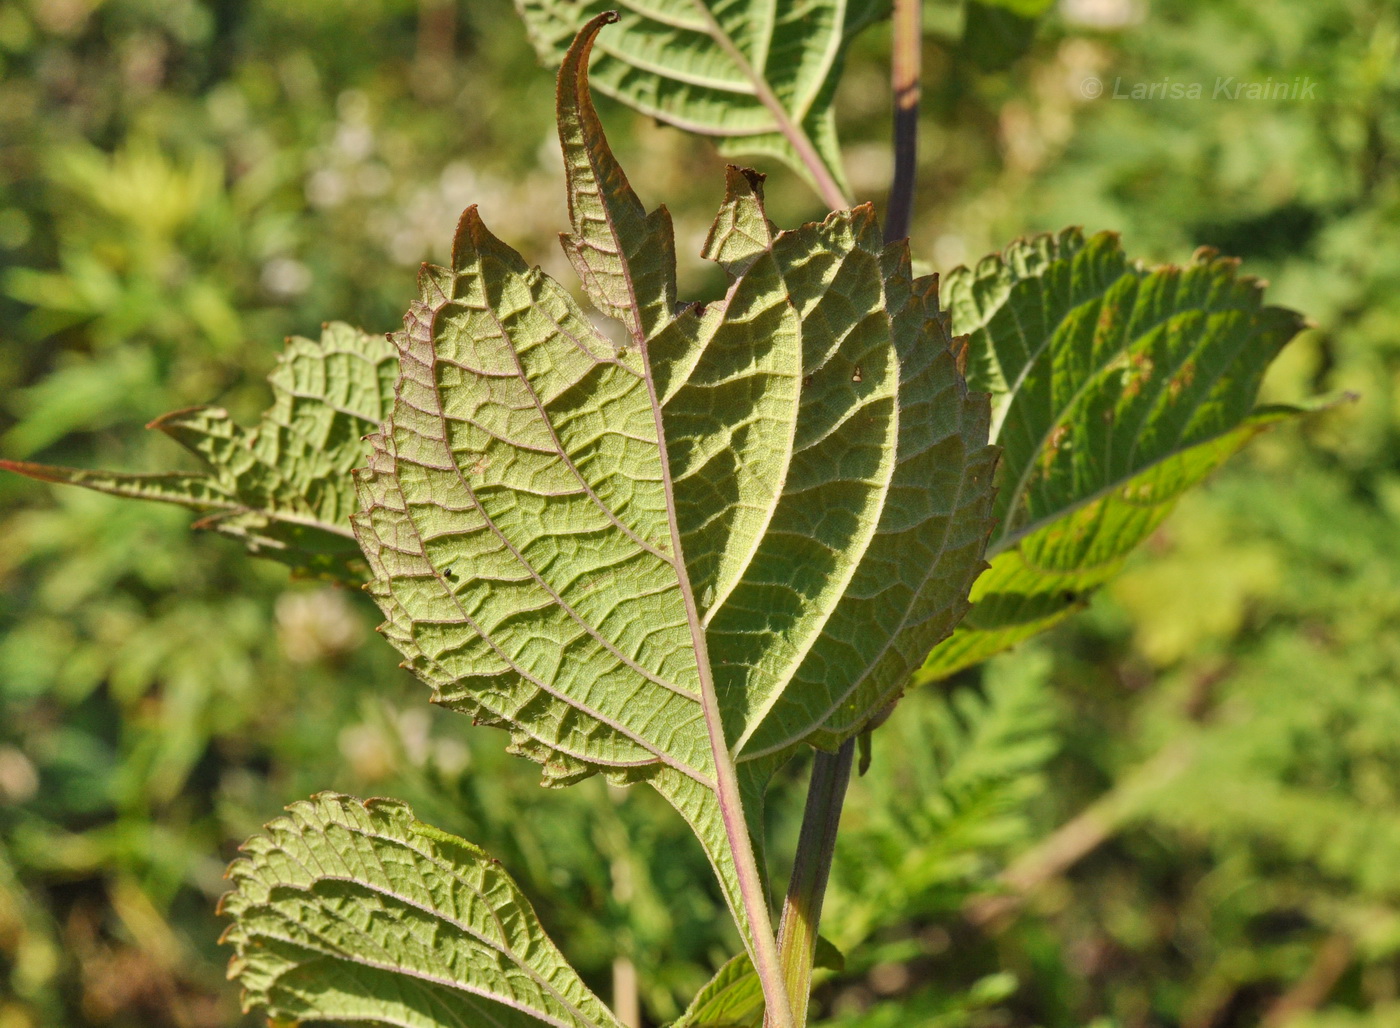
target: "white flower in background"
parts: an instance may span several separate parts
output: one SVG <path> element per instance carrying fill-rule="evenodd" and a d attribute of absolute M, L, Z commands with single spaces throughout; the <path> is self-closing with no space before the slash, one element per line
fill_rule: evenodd
<path fill-rule="evenodd" d="M 283 593 L 276 602 L 275 613 L 279 641 L 287 657 L 296 664 L 308 664 L 342 654 L 357 647 L 364 637 L 364 623 L 343 592 L 327 586 L 313 591 L 291 591 Z"/>
<path fill-rule="evenodd" d="M 1061 0 L 1060 14 L 1069 23 L 1101 30 L 1111 30 L 1122 29 L 1142 22 L 1146 14 L 1145 4 L 1140 0 Z"/>

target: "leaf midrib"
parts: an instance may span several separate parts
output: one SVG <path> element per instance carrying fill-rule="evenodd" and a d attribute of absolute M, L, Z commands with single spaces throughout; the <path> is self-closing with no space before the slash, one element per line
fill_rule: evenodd
<path fill-rule="evenodd" d="M 628 325 L 642 360 L 643 377 L 651 409 L 674 566 L 689 629 L 701 694 L 701 705 L 714 767 L 714 781 L 707 786 L 716 798 L 742 902 L 750 924 L 743 933 L 758 966 L 766 966 L 765 979 L 774 978 L 782 989 L 776 941 L 769 918 L 766 893 L 746 820 L 733 752 L 727 743 L 703 625 L 686 564 L 660 398 L 631 264 L 610 204 L 603 203 L 604 216 L 621 264 L 632 316 Z M 601 184 L 597 159 L 585 136 L 585 148 L 594 181 Z M 774 1011 L 780 1028 L 790 1028 L 793 1022 L 790 1009 Z M 580 78 L 573 89 L 587 88 L 586 52 Z"/>
<path fill-rule="evenodd" d="M 490 529 L 561 610 L 617 660 L 647 681 L 698 703 L 701 698 L 690 690 L 657 676 L 618 649 L 584 618 L 551 586 L 484 509 L 457 461 L 453 460 L 452 465 L 459 482 Z M 636 535 L 597 495 L 580 472 L 561 443 L 554 426 L 530 377 L 514 345 L 507 345 L 521 381 L 555 448 L 549 456 L 561 459 L 587 495 L 612 524 L 644 552 L 654 557 L 679 574 L 682 570 L 678 560 L 668 557 Z M 485 308 L 502 339 L 509 340 L 510 336 L 492 304 L 488 303 Z M 435 339 L 438 311 L 434 311 L 433 335 Z M 434 364 L 440 359 L 434 350 Z"/>
<path fill-rule="evenodd" d="M 268 518 L 269 520 L 316 529 L 352 540 L 356 538 L 351 528 L 313 518 L 271 510 L 263 510 L 239 504 L 232 504 L 226 506 L 200 505 L 205 509 L 231 514 L 246 513 Z"/>
<path fill-rule="evenodd" d="M 690 775 L 720 797 L 723 811 L 726 778 L 734 775 L 732 756 L 725 742 L 704 632 L 687 569 L 676 510 L 675 493 L 663 421 L 663 409 L 659 401 L 647 333 L 642 321 L 642 308 L 626 246 L 614 216 L 613 205 L 604 201 L 601 206 L 605 223 L 612 238 L 627 296 L 630 316 L 626 325 L 642 361 L 643 379 L 652 415 L 671 545 L 671 562 L 681 594 L 700 686 L 700 702 L 708 734 L 715 774 L 714 782 L 695 774 Z M 599 166 L 598 152 L 589 143 L 588 113 L 592 102 L 580 102 L 579 90 L 587 91 L 589 49 L 584 49 L 578 78 L 571 86 L 579 108 L 581 142 L 593 179 L 601 194 L 606 177 Z M 741 857 L 734 853 L 737 865 Z"/>
<path fill-rule="evenodd" d="M 642 550 L 674 569 L 678 566 L 676 560 L 658 549 L 626 525 L 610 507 L 602 501 L 562 444 L 554 424 L 533 381 L 530 377 L 515 346 L 508 346 L 517 373 L 516 377 L 523 384 L 555 450 L 549 455 L 559 457 L 587 496 L 612 525 Z M 597 364 L 608 363 L 637 378 L 636 373 L 619 360 L 601 361 L 577 340 L 577 348 Z M 507 332 L 497 313 L 494 305 L 488 304 L 486 308 L 493 323 L 503 338 L 508 338 Z M 572 333 L 567 332 L 552 315 L 547 315 L 549 321 L 562 336 L 572 339 Z M 698 697 L 686 690 L 668 686 L 698 701 Z"/>
<path fill-rule="evenodd" d="M 1251 419 L 1261 413 L 1262 408 L 1255 408 L 1243 421 L 1227 430 L 1185 445 L 1180 445 L 1125 475 L 1117 478 L 1098 489 L 1048 515 L 1019 527 L 990 544 L 987 549 L 988 560 L 1014 549 L 1029 536 L 1105 498 L 1129 483 L 1168 462 L 1193 450 L 1210 445 L 1241 431 L 1262 431 L 1264 425 L 1251 425 Z M 1149 506 L 1138 502 L 1137 506 Z"/>

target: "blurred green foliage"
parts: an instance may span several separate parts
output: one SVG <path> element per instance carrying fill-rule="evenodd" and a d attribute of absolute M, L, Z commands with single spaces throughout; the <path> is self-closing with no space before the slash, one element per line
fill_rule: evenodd
<path fill-rule="evenodd" d="M 849 958 L 818 994 L 838 1024 L 1379 1027 L 1400 1017 L 1400 245 L 1400 7 L 1391 0 L 1152 0 L 1062 0 L 1002 71 L 959 58 L 965 19 L 958 3 L 932 0 L 915 254 L 946 270 L 1021 235 L 1071 224 L 1122 230 L 1132 251 L 1171 261 L 1211 243 L 1273 282 L 1271 300 L 1309 312 L 1316 324 L 1275 367 L 1266 400 L 1351 389 L 1360 399 L 1262 440 L 1180 509 L 1104 597 L 1040 644 L 901 704 L 851 796 L 825 931 Z M 635 967 L 648 1020 L 672 1019 L 736 945 L 698 849 L 664 804 L 593 781 L 560 793 L 537 788 L 533 766 L 503 755 L 504 737 L 437 710 L 376 638 L 366 598 L 291 579 L 221 538 L 189 535 L 185 513 L 0 477 L 0 1028 L 240 1024 L 212 909 L 232 847 L 289 802 L 322 788 L 403 797 L 427 820 L 482 844 L 515 873 L 566 953 L 604 996 Z M 339 317 L 375 331 L 395 327 L 421 260 L 443 258 L 458 211 L 473 202 L 510 243 L 567 280 L 554 235 L 564 224 L 548 73 L 537 68 L 508 0 L 367 0 L 354 4 L 209 0 L 21 0 L 0 7 L 0 457 L 157 471 L 180 459 L 174 444 L 140 425 L 165 410 L 214 400 L 248 423 L 268 401 L 264 379 L 285 337 Z M 710 146 L 608 104 L 602 113 L 641 193 L 674 209 L 682 250 L 697 252 L 724 179 Z M 837 102 L 855 194 L 880 199 L 888 186 L 886 29 L 859 39 Z M 1314 81 L 1315 100 L 1209 100 L 1218 79 Z M 788 225 L 821 211 L 792 173 L 768 167 L 774 219 Z M 1204 100 L 1115 100 L 1138 82 L 1203 83 Z M 792 845 L 799 768 L 772 799 L 772 834 Z"/>

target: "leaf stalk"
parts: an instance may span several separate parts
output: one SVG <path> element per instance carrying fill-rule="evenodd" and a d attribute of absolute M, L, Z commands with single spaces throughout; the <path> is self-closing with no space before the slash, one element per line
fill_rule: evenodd
<path fill-rule="evenodd" d="M 815 952 L 822 907 L 832 865 L 841 812 L 851 775 L 855 749 L 855 737 L 849 739 L 834 753 L 818 750 L 816 754 L 801 828 L 795 863 L 781 918 L 778 944 L 788 996 L 797 1028 L 806 1024 Z"/>

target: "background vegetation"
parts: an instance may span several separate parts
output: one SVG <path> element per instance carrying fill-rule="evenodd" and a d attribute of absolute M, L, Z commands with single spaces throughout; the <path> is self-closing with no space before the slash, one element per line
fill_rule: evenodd
<path fill-rule="evenodd" d="M 1202 243 L 1234 253 L 1318 325 L 1288 350 L 1265 388 L 1273 399 L 1352 389 L 1359 400 L 1263 439 L 1181 508 L 1109 591 L 1045 641 L 901 705 L 849 803 L 826 929 L 851 958 L 818 997 L 839 1025 L 1385 1026 L 1400 1023 L 1400 306 L 1400 9 L 1394 0 L 1062 0 L 1021 55 L 962 47 L 959 4 L 932 0 L 915 254 L 946 270 L 1025 233 L 1073 224 L 1122 230 L 1131 252 L 1178 261 Z M 376 638 L 368 599 L 297 581 L 220 538 L 189 535 L 184 513 L 0 477 L 0 1026 L 220 1026 L 240 1023 L 212 910 L 231 848 L 291 801 L 322 788 L 403 797 L 431 822 L 480 843 L 511 867 L 571 959 L 605 995 L 635 967 L 648 1022 L 670 1019 L 734 946 L 698 848 L 659 799 L 590 782 L 559 794 L 536 788 L 534 766 L 503 755 L 504 737 L 437 710 Z M 171 467 L 177 448 L 141 425 L 158 413 L 215 398 L 246 421 L 268 401 L 263 381 L 287 333 L 311 335 L 330 317 L 391 329 L 411 296 L 417 263 L 444 257 L 455 215 L 470 202 L 521 252 L 565 275 L 554 234 L 566 224 L 551 114 L 552 75 L 537 68 L 507 0 L 248 0 L 21 0 L 0 7 L 0 456 L 146 471 Z M 721 163 L 708 145 L 608 104 L 603 114 L 640 192 L 676 211 L 681 249 L 696 253 L 721 191 Z M 887 29 L 860 40 L 837 101 L 856 194 L 880 200 L 887 183 Z M 1210 100 L 1217 78 L 1261 79 L 1315 81 L 1313 101 Z M 774 166 L 768 192 L 782 224 L 822 213 L 805 186 Z M 1206 100 L 1114 100 L 1136 82 L 1204 83 Z M 773 832 L 792 836 L 796 802 L 777 796 Z"/>

